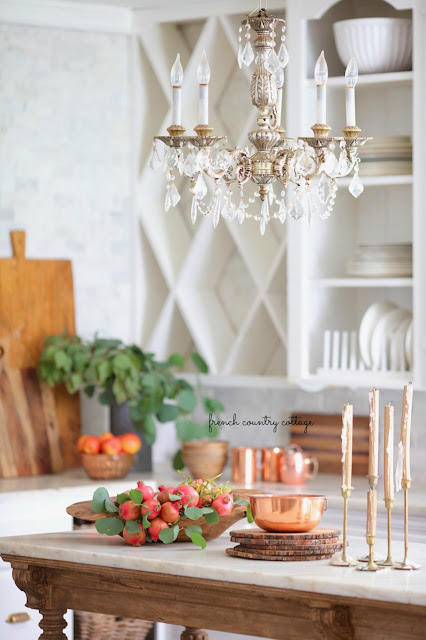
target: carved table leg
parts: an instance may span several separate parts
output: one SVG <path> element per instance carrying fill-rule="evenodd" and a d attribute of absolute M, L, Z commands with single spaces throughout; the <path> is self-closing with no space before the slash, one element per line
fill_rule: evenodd
<path fill-rule="evenodd" d="M 39 638 L 41 640 L 67 640 L 63 630 L 67 625 L 67 623 L 64 619 L 65 610 L 41 609 L 40 612 L 42 619 L 39 623 L 39 627 L 43 630 Z"/>
<path fill-rule="evenodd" d="M 185 627 L 184 631 L 181 634 L 181 640 L 208 640 L 208 634 L 205 630 L 191 627 Z"/>

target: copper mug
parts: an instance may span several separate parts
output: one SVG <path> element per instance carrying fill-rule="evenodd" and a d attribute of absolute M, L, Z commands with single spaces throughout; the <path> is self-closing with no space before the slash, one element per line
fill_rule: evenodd
<path fill-rule="evenodd" d="M 237 447 L 232 450 L 232 481 L 236 483 L 247 485 L 251 485 L 260 479 L 260 474 L 263 468 L 263 449 L 255 447 Z"/>
<path fill-rule="evenodd" d="M 291 445 L 284 449 L 280 461 L 280 478 L 282 483 L 293 485 L 298 485 L 303 484 L 306 480 L 315 478 L 318 472 L 318 459 L 315 457 L 308 457 L 298 445 Z"/>
<path fill-rule="evenodd" d="M 285 451 L 284 449 L 277 447 L 273 448 L 264 448 L 262 451 L 262 480 L 270 482 L 280 482 L 280 471 L 281 461 Z"/>

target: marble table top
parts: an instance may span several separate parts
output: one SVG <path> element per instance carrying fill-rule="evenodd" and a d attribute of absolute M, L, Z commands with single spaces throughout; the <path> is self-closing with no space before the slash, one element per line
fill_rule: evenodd
<path fill-rule="evenodd" d="M 416 571 L 398 571 L 387 568 L 376 573 L 360 572 L 353 568 L 332 567 L 328 561 L 304 562 L 276 562 L 256 561 L 230 557 L 225 554 L 225 549 L 230 546 L 229 533 L 223 534 L 219 539 L 209 542 L 204 552 L 189 543 L 179 543 L 168 546 L 158 543 L 138 548 L 128 547 L 120 537 L 109 537 L 99 535 L 95 530 L 81 530 L 72 532 L 0 538 L 0 553 L 5 554 L 149 572 L 271 587 L 309 592 L 416 605 L 426 606 L 426 544 L 410 544 L 410 558 L 424 566 Z M 349 553 L 354 557 L 367 554 L 365 538 L 350 538 Z M 397 561 L 403 558 L 403 544 L 397 541 L 393 546 L 393 556 Z M 385 540 L 378 540 L 376 546 L 377 553 L 383 554 L 386 550 Z"/>

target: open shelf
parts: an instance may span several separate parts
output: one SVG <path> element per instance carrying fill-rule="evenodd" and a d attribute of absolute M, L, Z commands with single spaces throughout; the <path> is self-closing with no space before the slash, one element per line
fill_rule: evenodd
<path fill-rule="evenodd" d="M 373 278 L 345 277 L 343 278 L 326 278 L 310 279 L 309 284 L 316 287 L 345 288 L 379 287 L 395 288 L 404 287 L 413 287 L 413 279 L 408 277 L 392 278 Z"/>
<path fill-rule="evenodd" d="M 361 90 L 365 87 L 369 87 L 372 85 L 392 85 L 395 87 L 409 85 L 413 80 L 413 71 L 404 71 L 400 72 L 379 73 L 371 74 L 359 74 L 356 90 Z M 333 76 L 328 78 L 327 83 L 327 88 L 345 88 L 345 76 Z M 315 86 L 315 82 L 314 78 L 307 78 L 305 83 L 309 86 Z"/>
<path fill-rule="evenodd" d="M 340 387 L 344 386 L 362 388 L 377 388 L 400 389 L 413 379 L 413 372 L 398 372 L 363 370 L 365 371 L 337 370 L 331 370 L 320 369 L 317 374 L 309 376 L 307 380 L 316 385 L 320 388 L 321 384 L 324 386 L 335 386 Z"/>
<path fill-rule="evenodd" d="M 364 187 L 372 187 L 391 186 L 389 187 L 404 185 L 413 185 L 413 174 L 395 175 L 363 176 L 362 175 L 362 163 L 361 161 L 360 178 Z M 352 175 L 339 179 L 338 182 L 338 187 L 348 187 L 352 179 Z"/>

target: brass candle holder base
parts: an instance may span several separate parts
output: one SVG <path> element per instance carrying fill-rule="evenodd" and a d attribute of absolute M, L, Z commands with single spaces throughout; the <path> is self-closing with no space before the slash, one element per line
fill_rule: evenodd
<path fill-rule="evenodd" d="M 346 487 L 342 485 L 341 490 L 342 497 L 344 498 L 344 510 L 343 533 L 343 547 L 342 552 L 336 553 L 332 558 L 330 562 L 331 565 L 336 566 L 346 567 L 351 566 L 356 566 L 357 562 L 346 553 L 347 543 L 347 526 L 348 504 L 348 500 L 350 496 L 352 487 Z"/>
<path fill-rule="evenodd" d="M 367 536 L 367 543 L 369 546 L 369 552 L 368 559 L 367 563 L 363 566 L 358 566 L 356 570 L 363 571 L 376 571 L 386 568 L 377 564 L 374 560 L 374 550 L 375 536 Z"/>
<path fill-rule="evenodd" d="M 401 485 L 404 491 L 404 559 L 402 563 L 399 563 L 394 566 L 393 565 L 393 569 L 400 570 L 416 570 L 422 567 L 416 563 L 408 561 L 408 491 L 411 486 L 411 479 L 404 479 L 401 481 Z"/>
<path fill-rule="evenodd" d="M 374 475 L 369 475 L 367 476 L 369 484 L 371 490 L 376 490 L 378 482 L 378 476 Z M 369 563 L 370 561 L 370 553 L 365 556 L 359 557 L 357 560 L 362 563 Z M 384 562 L 384 558 L 374 558 L 373 562 L 380 563 Z"/>
<path fill-rule="evenodd" d="M 384 499 L 385 504 L 387 511 L 387 541 L 388 545 L 387 558 L 383 560 L 376 561 L 376 563 L 382 566 L 386 566 L 395 567 L 398 563 L 394 562 L 391 556 L 391 511 L 393 507 L 394 503 L 394 499 Z"/>

